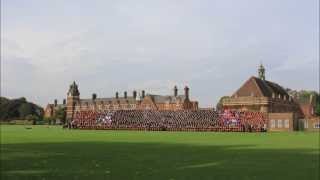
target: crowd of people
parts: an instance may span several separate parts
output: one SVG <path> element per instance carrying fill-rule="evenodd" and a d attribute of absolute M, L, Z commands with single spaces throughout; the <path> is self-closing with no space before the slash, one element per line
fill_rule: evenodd
<path fill-rule="evenodd" d="M 266 131 L 266 114 L 259 112 L 244 112 L 225 110 L 220 112 L 213 110 L 203 110 L 191 111 L 187 110 L 175 111 L 165 111 L 143 110 L 119 110 L 115 111 L 104 111 L 100 112 L 94 111 L 80 111 L 76 112 L 74 119 L 71 123 L 71 128 L 90 129 L 99 129 L 122 130 L 138 130 L 161 131 L 203 131 L 242 132 L 246 131 L 253 132 L 261 132 Z"/>

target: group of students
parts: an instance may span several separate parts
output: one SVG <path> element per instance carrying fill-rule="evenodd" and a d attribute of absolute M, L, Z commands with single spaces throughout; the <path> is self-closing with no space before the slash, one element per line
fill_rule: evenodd
<path fill-rule="evenodd" d="M 266 114 L 259 112 L 243 112 L 226 110 L 222 111 L 208 110 L 202 110 L 192 111 L 188 110 L 172 111 L 139 110 L 118 110 L 116 111 L 103 111 L 99 112 L 95 111 L 80 111 L 76 112 L 74 120 L 72 122 L 75 128 L 88 129 L 132 130 L 168 131 L 230 131 L 241 132 L 245 131 L 254 132 L 261 132 L 266 131 Z"/>

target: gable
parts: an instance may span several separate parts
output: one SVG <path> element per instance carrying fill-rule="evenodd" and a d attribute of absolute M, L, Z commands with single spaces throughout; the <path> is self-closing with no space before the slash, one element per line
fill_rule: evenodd
<path fill-rule="evenodd" d="M 290 97 L 289 96 L 285 89 L 279 85 L 273 82 L 267 81 L 256 77 L 252 77 L 246 81 L 232 96 L 234 97 L 236 96 L 240 97 L 253 96 L 251 95 L 258 97 L 272 97 L 273 93 L 276 97 L 277 96 L 280 94 L 282 96 Z"/>
<path fill-rule="evenodd" d="M 149 108 L 154 110 L 158 109 L 152 98 L 150 96 L 146 96 L 142 101 L 140 106 L 144 109 L 148 109 Z"/>
<path fill-rule="evenodd" d="M 251 95 L 260 97 L 264 95 L 260 89 L 260 88 L 256 82 L 255 83 L 254 77 L 252 77 L 246 81 L 232 96 L 235 97 L 235 96 L 242 97 L 253 96 Z"/>

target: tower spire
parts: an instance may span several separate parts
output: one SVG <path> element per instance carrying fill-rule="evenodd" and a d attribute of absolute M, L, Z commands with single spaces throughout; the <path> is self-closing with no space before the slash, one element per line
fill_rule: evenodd
<path fill-rule="evenodd" d="M 258 70 L 258 74 L 260 79 L 265 80 L 265 69 L 262 63 L 261 63 Z"/>

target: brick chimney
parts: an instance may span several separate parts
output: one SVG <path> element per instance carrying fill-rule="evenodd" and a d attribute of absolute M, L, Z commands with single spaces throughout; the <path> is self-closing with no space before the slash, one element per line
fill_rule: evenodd
<path fill-rule="evenodd" d="M 127 96 L 127 91 L 125 91 L 124 93 L 124 97 L 126 100 Z"/>
<path fill-rule="evenodd" d="M 136 99 L 137 95 L 137 91 L 134 90 L 133 93 L 133 98 Z"/>
<path fill-rule="evenodd" d="M 117 91 L 116 93 L 116 99 L 120 98 L 119 97 L 119 93 Z"/>
<path fill-rule="evenodd" d="M 184 90 L 185 92 L 185 98 L 188 99 L 189 99 L 189 90 L 188 86 L 185 86 Z"/>
<path fill-rule="evenodd" d="M 142 90 L 142 98 L 146 97 L 145 96 L 145 92 L 146 91 Z"/>
<path fill-rule="evenodd" d="M 177 97 L 178 95 L 178 90 L 177 86 L 174 86 L 174 96 Z"/>
<path fill-rule="evenodd" d="M 95 94 L 94 92 L 92 95 L 92 100 L 96 100 L 97 96 L 96 92 Z"/>
<path fill-rule="evenodd" d="M 58 103 L 58 100 L 56 98 L 54 101 L 54 106 L 56 107 Z"/>

